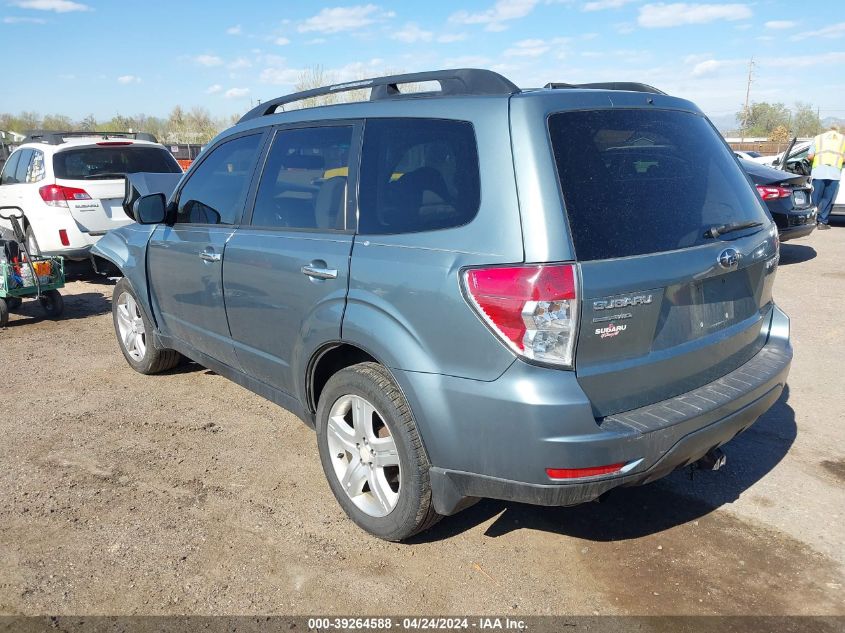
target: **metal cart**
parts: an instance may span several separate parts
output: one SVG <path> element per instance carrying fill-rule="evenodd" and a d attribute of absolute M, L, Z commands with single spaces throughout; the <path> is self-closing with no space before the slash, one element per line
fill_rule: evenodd
<path fill-rule="evenodd" d="M 24 215 L 20 207 L 0 207 L 0 218 L 11 223 L 12 235 L 0 229 L 0 328 L 5 327 L 9 317 L 9 310 L 13 310 L 20 306 L 24 298 L 37 298 L 47 315 L 52 318 L 60 316 L 64 308 L 63 299 L 58 289 L 63 287 L 65 282 L 63 257 L 58 256 L 43 256 L 33 234 L 28 241 L 20 222 Z"/>

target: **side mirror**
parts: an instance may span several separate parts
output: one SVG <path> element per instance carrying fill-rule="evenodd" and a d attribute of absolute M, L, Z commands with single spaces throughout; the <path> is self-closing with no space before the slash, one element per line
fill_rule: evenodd
<path fill-rule="evenodd" d="M 163 223 L 166 217 L 166 199 L 163 193 L 156 193 L 140 197 L 134 202 L 133 209 L 133 213 L 137 223 L 146 225 Z"/>

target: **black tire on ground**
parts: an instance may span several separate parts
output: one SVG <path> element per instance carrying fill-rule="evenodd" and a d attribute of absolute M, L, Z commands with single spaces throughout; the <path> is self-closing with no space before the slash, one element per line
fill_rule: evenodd
<path fill-rule="evenodd" d="M 6 326 L 8 322 L 9 318 L 9 310 L 7 306 L 6 299 L 0 298 L 0 329 Z"/>
<path fill-rule="evenodd" d="M 421 441 L 409 406 L 401 391 L 386 368 L 374 362 L 365 362 L 343 369 L 330 378 L 322 391 L 318 407 L 316 423 L 318 450 L 325 475 L 338 502 L 350 518 L 360 527 L 371 534 L 387 541 L 401 541 L 430 528 L 442 517 L 434 510 L 429 475 L 430 462 Z M 398 499 L 394 508 L 386 516 L 376 517 L 361 510 L 346 493 L 334 469 L 327 438 L 328 417 L 333 405 L 341 398 L 348 395 L 360 396 L 375 406 L 394 440 L 398 454 L 401 476 Z"/>
<path fill-rule="evenodd" d="M 19 297 L 8 297 L 5 300 L 8 308 L 11 312 L 17 309 L 22 305 L 22 299 Z"/>
<path fill-rule="evenodd" d="M 49 290 L 41 294 L 39 301 L 43 309 L 49 318 L 58 318 L 63 313 L 64 307 L 63 299 L 60 293 L 56 290 Z"/>
<path fill-rule="evenodd" d="M 113 322 L 118 343 L 122 353 L 131 367 L 140 373 L 147 375 L 154 374 L 169 370 L 179 364 L 182 357 L 179 353 L 173 350 L 156 348 L 153 339 L 152 334 L 154 327 L 128 280 L 122 278 L 116 284 L 113 292 L 112 303 Z M 119 301 L 124 294 L 129 295 L 137 306 L 144 327 L 145 351 L 143 357 L 136 359 L 130 354 L 121 338 L 118 322 Z"/>

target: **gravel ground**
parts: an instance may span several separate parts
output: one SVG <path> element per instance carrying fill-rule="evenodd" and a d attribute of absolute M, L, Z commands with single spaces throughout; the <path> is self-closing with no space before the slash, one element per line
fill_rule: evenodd
<path fill-rule="evenodd" d="M 784 245 L 775 296 L 791 317 L 795 356 L 788 392 L 753 428 L 726 446 L 728 466 L 717 473 L 675 474 L 645 487 L 625 490 L 605 502 L 572 508 L 539 508 L 487 500 L 440 524 L 408 545 L 388 544 L 369 537 L 347 520 L 331 495 L 320 468 L 313 433 L 289 413 L 199 366 L 189 364 L 163 376 L 145 377 L 131 371 L 116 347 L 110 313 L 111 285 L 88 279 L 73 280 L 65 289 L 66 313 L 60 321 L 44 320 L 36 303 L 26 302 L 0 336 L 0 491 L 0 614 L 446 614 L 845 614 L 845 398 L 839 382 L 845 325 L 836 310 L 845 289 L 845 225 Z"/>

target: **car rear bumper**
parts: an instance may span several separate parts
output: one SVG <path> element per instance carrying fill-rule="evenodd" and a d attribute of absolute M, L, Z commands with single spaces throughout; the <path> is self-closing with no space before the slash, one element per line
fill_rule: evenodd
<path fill-rule="evenodd" d="M 777 401 L 785 385 L 792 357 L 788 317 L 775 307 L 767 341 L 760 351 L 748 362 L 718 380 L 667 400 L 596 421 L 585 395 L 578 388 L 573 374 L 517 363 L 495 382 L 455 385 L 461 379 L 432 380 L 431 375 L 415 375 L 408 381 L 408 373 L 396 372 L 415 413 L 432 465 L 430 472 L 435 507 L 440 514 L 453 514 L 480 496 L 543 505 L 574 505 L 592 500 L 613 488 L 647 483 L 695 461 L 749 427 Z M 627 464 L 621 473 L 556 482 L 547 476 L 545 468 L 583 468 L 620 463 Z M 418 387 L 423 387 L 427 405 L 423 407 Z M 546 371 L 558 374 L 554 384 Z"/>
<path fill-rule="evenodd" d="M 802 225 L 781 229 L 778 230 L 779 240 L 783 242 L 807 236 L 811 234 L 815 230 L 816 226 L 814 222 L 810 224 Z"/>

